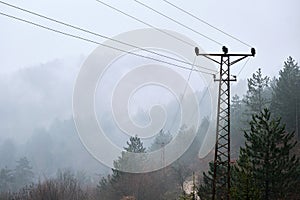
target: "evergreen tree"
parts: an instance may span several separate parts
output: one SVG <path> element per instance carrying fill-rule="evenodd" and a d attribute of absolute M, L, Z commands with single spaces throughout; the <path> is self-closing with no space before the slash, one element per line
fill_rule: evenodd
<path fill-rule="evenodd" d="M 242 109 L 242 101 L 238 95 L 237 94 L 233 96 L 231 101 L 232 103 L 231 105 L 232 113 L 235 114 L 236 117 L 239 117 L 241 113 Z"/>
<path fill-rule="evenodd" d="M 300 138 L 300 102 L 299 104 L 300 98 L 300 70 L 298 65 L 292 57 L 289 57 L 285 63 L 284 61 L 284 67 L 279 73 L 279 77 L 275 85 L 271 108 L 274 113 L 282 118 L 283 123 L 285 123 L 288 131 L 298 131 L 297 135 L 299 140 Z"/>
<path fill-rule="evenodd" d="M 214 165 L 213 162 L 210 162 L 209 165 L 209 171 L 207 173 L 203 172 L 203 177 L 202 184 L 200 184 L 199 188 L 197 193 L 201 200 L 207 200 L 212 198 L 212 194 L 213 178 Z"/>
<path fill-rule="evenodd" d="M 246 120 L 244 116 L 245 108 L 245 106 L 242 101 L 238 95 L 234 95 L 232 98 L 231 103 L 231 112 L 230 116 L 231 124 L 231 152 L 233 153 L 232 156 L 233 159 L 237 159 L 238 155 L 238 151 L 240 146 L 244 143 L 244 138 L 242 134 L 241 135 L 241 130 L 244 130 L 246 123 L 245 125 Z"/>
<path fill-rule="evenodd" d="M 237 167 L 237 172 L 239 176 L 239 183 L 236 184 L 238 193 L 241 195 L 238 199 L 258 199 L 258 198 L 266 200 L 271 199 L 286 199 L 291 192 L 295 192 L 293 186 L 297 181 L 295 177 L 299 176 L 297 169 L 300 161 L 295 156 L 291 156 L 290 153 L 296 143 L 291 141 L 295 133 L 287 133 L 285 130 L 285 126 L 280 124 L 280 119 L 272 119 L 270 111 L 268 109 L 264 109 L 264 111 L 257 115 L 252 115 L 252 121 L 250 122 L 251 130 L 244 132 L 246 140 L 244 148 L 241 148 L 241 152 Z"/>
<path fill-rule="evenodd" d="M 250 159 L 248 155 L 245 151 L 245 149 L 242 149 L 240 153 L 239 159 L 237 160 L 237 164 L 233 166 L 231 170 L 232 174 L 231 179 L 232 179 L 231 190 L 231 195 L 232 199 L 241 200 L 255 200 L 260 199 L 260 192 L 255 182 L 253 172 L 253 168 L 252 170 Z"/>
<path fill-rule="evenodd" d="M 146 152 L 146 148 L 143 147 L 143 144 L 140 138 L 136 136 L 134 137 L 130 137 L 130 139 L 131 140 L 127 141 L 127 145 L 129 146 L 123 148 L 128 152 L 137 153 L 144 153 Z"/>
<path fill-rule="evenodd" d="M 144 181 L 144 174 L 138 174 L 123 172 L 122 169 L 128 169 L 132 166 L 136 165 L 139 161 L 130 159 L 128 152 L 135 153 L 145 153 L 146 149 L 143 145 L 141 139 L 136 136 L 134 137 L 130 137 L 129 141 L 127 141 L 127 145 L 122 153 L 118 160 L 114 161 L 114 167 L 112 175 L 111 175 L 106 178 L 102 178 L 98 185 L 98 190 L 101 196 L 106 199 L 120 199 L 125 196 L 133 196 L 139 199 L 143 199 L 144 191 L 146 188 L 143 187 Z"/>
<path fill-rule="evenodd" d="M 259 68 L 254 74 L 253 72 L 252 78 L 248 79 L 248 89 L 246 94 L 243 100 L 247 107 L 249 113 L 247 114 L 253 114 L 261 112 L 263 109 L 269 106 L 270 100 L 268 96 L 265 92 L 266 90 L 269 86 L 269 77 L 265 76 L 266 77 L 263 77 L 261 69 Z"/>
<path fill-rule="evenodd" d="M 166 146 L 172 139 L 172 135 L 168 132 L 163 131 L 165 130 L 161 130 L 157 136 L 155 137 L 154 141 L 151 145 L 149 149 L 150 151 L 154 151 L 160 149 L 164 146 Z"/>
<path fill-rule="evenodd" d="M 32 167 L 31 167 L 29 162 L 27 158 L 25 157 L 21 157 L 17 162 L 16 169 L 15 167 L 14 174 L 14 181 L 16 185 L 16 189 L 19 189 L 33 182 L 34 175 L 32 171 Z"/>
<path fill-rule="evenodd" d="M 8 192 L 12 190 L 13 179 L 13 175 L 11 170 L 6 167 L 0 170 L 0 193 L 4 192 Z"/>
<path fill-rule="evenodd" d="M 209 164 L 209 170 L 207 173 L 203 172 L 203 178 L 202 182 L 199 187 L 197 193 L 201 200 L 210 200 L 212 199 L 213 183 L 214 168 L 214 164 L 215 163 L 211 162 Z M 226 199 L 227 194 L 226 193 L 226 181 L 228 180 L 218 180 L 220 181 L 216 183 L 216 199 Z M 217 169 L 217 176 L 219 176 L 225 172 L 225 169 L 222 167 L 218 168 Z"/>
<path fill-rule="evenodd" d="M 114 172 L 113 176 L 116 175 L 122 171 L 130 169 L 130 167 L 134 167 L 139 164 L 142 164 L 139 162 L 144 162 L 141 160 L 137 160 L 128 154 L 131 153 L 145 153 L 147 148 L 143 147 L 143 144 L 140 138 L 136 136 L 134 137 L 130 137 L 129 141 L 127 141 L 127 147 L 124 147 L 124 150 L 126 151 L 122 151 L 121 156 L 117 159 L 119 160 L 114 161 L 114 166 L 115 170 L 112 171 Z"/>

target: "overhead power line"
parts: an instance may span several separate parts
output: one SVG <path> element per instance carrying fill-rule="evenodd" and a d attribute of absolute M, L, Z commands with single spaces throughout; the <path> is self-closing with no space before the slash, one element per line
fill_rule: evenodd
<path fill-rule="evenodd" d="M 60 21 L 46 16 L 29 10 L 10 4 L 2 1 L 0 1 L 0 3 L 5 5 L 28 13 L 53 22 L 78 30 L 103 38 L 109 40 L 125 45 L 144 51 L 150 53 L 166 58 L 182 63 L 187 64 L 193 66 L 193 64 L 189 62 L 179 59 L 169 56 L 153 51 L 130 44 L 126 42 L 121 41 L 107 36 L 93 32 L 89 30 L 81 28 L 77 26 L 71 25 L 71 24 Z M 214 72 L 216 72 L 216 71 L 209 68 L 197 65 L 194 65 L 199 68 L 200 68 Z"/>
<path fill-rule="evenodd" d="M 126 54 L 130 54 L 135 56 L 144 58 L 167 64 L 183 69 L 191 70 L 207 74 L 213 75 L 213 73 L 193 69 L 180 65 L 165 61 L 155 58 L 139 54 L 133 52 L 129 52 L 125 50 L 108 45 L 89 39 L 76 35 L 75 35 L 68 33 L 55 29 L 49 27 L 30 21 L 17 17 L 1 12 L 0 11 L 0 15 L 10 18 L 29 24 L 42 28 L 47 30 L 77 39 L 92 43 L 103 46 L 109 48 L 126 53 Z"/>
<path fill-rule="evenodd" d="M 177 107 L 176 112 L 171 124 L 170 129 L 172 128 L 178 115 L 180 106 L 181 105 L 187 89 L 189 83 L 193 70 L 192 70 L 191 70 L 188 75 L 188 77 L 185 84 L 182 96 L 179 99 L 179 107 Z M 196 55 L 194 58 L 193 64 L 195 64 L 197 57 Z M 192 69 L 194 68 L 194 65 L 192 65 Z"/>
<path fill-rule="evenodd" d="M 196 19 L 201 22 L 218 31 L 235 40 L 249 47 L 253 47 L 251 45 L 239 39 L 228 33 L 213 25 L 202 19 L 187 11 L 174 4 L 167 0 L 161 0 L 168 4 L 184 13 Z"/>
<path fill-rule="evenodd" d="M 171 37 L 188 45 L 194 48 L 195 45 L 180 38 L 169 33 L 154 26 L 148 23 L 143 21 L 144 20 L 141 20 L 136 17 L 129 14 L 106 3 L 102 1 L 98 0 L 95 0 L 105 6 L 118 12 L 122 14 L 139 22 L 160 32 Z"/>
<path fill-rule="evenodd" d="M 242 71 L 245 67 L 250 59 L 249 57 L 248 57 L 244 64 L 238 73 L 237 76 L 239 76 Z"/>
<path fill-rule="evenodd" d="M 205 38 L 217 44 L 222 46 L 223 45 L 219 42 L 213 39 L 198 31 L 176 20 L 174 20 L 174 19 L 151 7 L 137 0 L 133 0 L 137 3 L 158 14 L 168 19 L 185 28 Z"/>

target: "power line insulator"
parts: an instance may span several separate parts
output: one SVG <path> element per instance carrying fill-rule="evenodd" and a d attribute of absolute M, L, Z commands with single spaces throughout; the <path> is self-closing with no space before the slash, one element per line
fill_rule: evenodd
<path fill-rule="evenodd" d="M 195 47 L 195 52 L 198 57 L 199 54 L 199 48 L 197 47 Z"/>
<path fill-rule="evenodd" d="M 251 48 L 251 52 L 252 56 L 255 56 L 256 52 L 255 48 Z"/>
<path fill-rule="evenodd" d="M 223 46 L 222 49 L 223 53 L 226 54 L 228 53 L 228 48 L 225 46 Z"/>

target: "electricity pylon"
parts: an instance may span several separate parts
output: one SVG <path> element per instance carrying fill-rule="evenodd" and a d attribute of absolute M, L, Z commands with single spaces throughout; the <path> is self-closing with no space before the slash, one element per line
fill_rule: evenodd
<path fill-rule="evenodd" d="M 199 50 L 196 46 L 195 50 L 196 56 L 203 56 L 213 61 L 220 65 L 219 80 L 214 77 L 215 81 L 219 81 L 218 101 L 217 112 L 216 140 L 215 146 L 214 165 L 213 184 L 212 199 L 214 200 L 217 198 L 216 195 L 218 193 L 221 199 L 230 199 L 230 81 L 236 81 L 236 76 L 230 76 L 230 67 L 240 61 L 250 56 L 255 56 L 255 49 L 251 47 L 251 54 L 234 54 L 228 53 L 228 49 L 224 46 L 222 47 L 223 53 L 199 53 Z M 231 61 L 232 57 L 236 57 L 235 61 Z"/>

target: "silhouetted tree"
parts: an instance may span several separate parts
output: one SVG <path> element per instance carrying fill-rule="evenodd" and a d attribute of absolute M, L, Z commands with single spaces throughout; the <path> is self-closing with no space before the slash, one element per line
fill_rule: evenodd
<path fill-rule="evenodd" d="M 266 96 L 264 92 L 269 86 L 269 77 L 265 76 L 264 78 L 263 76 L 260 67 L 254 74 L 253 72 L 252 78 L 248 78 L 248 89 L 246 95 L 245 95 L 243 100 L 247 106 L 248 114 L 252 114 L 261 112 L 264 108 L 268 107 L 270 103 L 270 97 Z"/>
<path fill-rule="evenodd" d="M 245 147 L 241 148 L 241 153 L 236 167 L 237 171 L 238 181 L 235 185 L 240 199 L 262 199 L 266 200 L 271 199 L 286 199 L 292 192 L 296 192 L 293 187 L 296 182 L 299 175 L 297 169 L 300 160 L 290 153 L 296 143 L 291 141 L 295 133 L 286 133 L 284 125 L 281 125 L 280 119 L 272 119 L 270 111 L 266 109 L 259 114 L 253 115 L 250 124 L 252 130 L 244 132 L 246 140 Z"/>
<path fill-rule="evenodd" d="M 203 172 L 203 179 L 201 184 L 199 185 L 197 193 L 201 200 L 210 200 L 212 199 L 213 183 L 214 168 L 214 164 L 215 163 L 211 162 L 209 164 L 209 170 L 206 174 L 206 172 Z M 226 190 L 226 184 L 225 184 L 227 180 L 222 179 L 218 179 L 220 180 L 216 183 L 216 199 L 225 199 L 227 195 Z M 217 168 L 217 176 L 219 176 L 224 173 L 224 168 L 220 166 L 221 167 Z"/>
<path fill-rule="evenodd" d="M 128 156 L 128 152 L 135 153 L 145 153 L 146 149 L 143 145 L 141 139 L 136 136 L 134 137 L 130 137 L 129 141 L 127 141 L 127 145 L 122 153 L 118 160 L 114 161 L 114 167 L 112 175 L 111 175 L 106 178 L 102 178 L 98 186 L 99 191 L 100 195 L 106 196 L 108 200 L 109 199 L 120 199 L 125 196 L 133 196 L 138 199 L 143 199 L 145 187 L 144 186 L 145 175 L 143 174 L 123 172 L 122 169 L 128 169 L 128 167 L 138 164 L 139 163 L 131 163 L 133 162 L 137 162 L 137 160 L 130 160 Z"/>
<path fill-rule="evenodd" d="M 300 140 L 300 102 L 299 104 L 300 98 L 300 70 L 298 65 L 292 57 L 288 57 L 284 63 L 284 67 L 279 73 L 279 77 L 275 84 L 271 107 L 272 111 L 277 115 L 282 118 L 282 122 L 286 124 L 287 131 L 298 131 L 297 136 Z"/>

